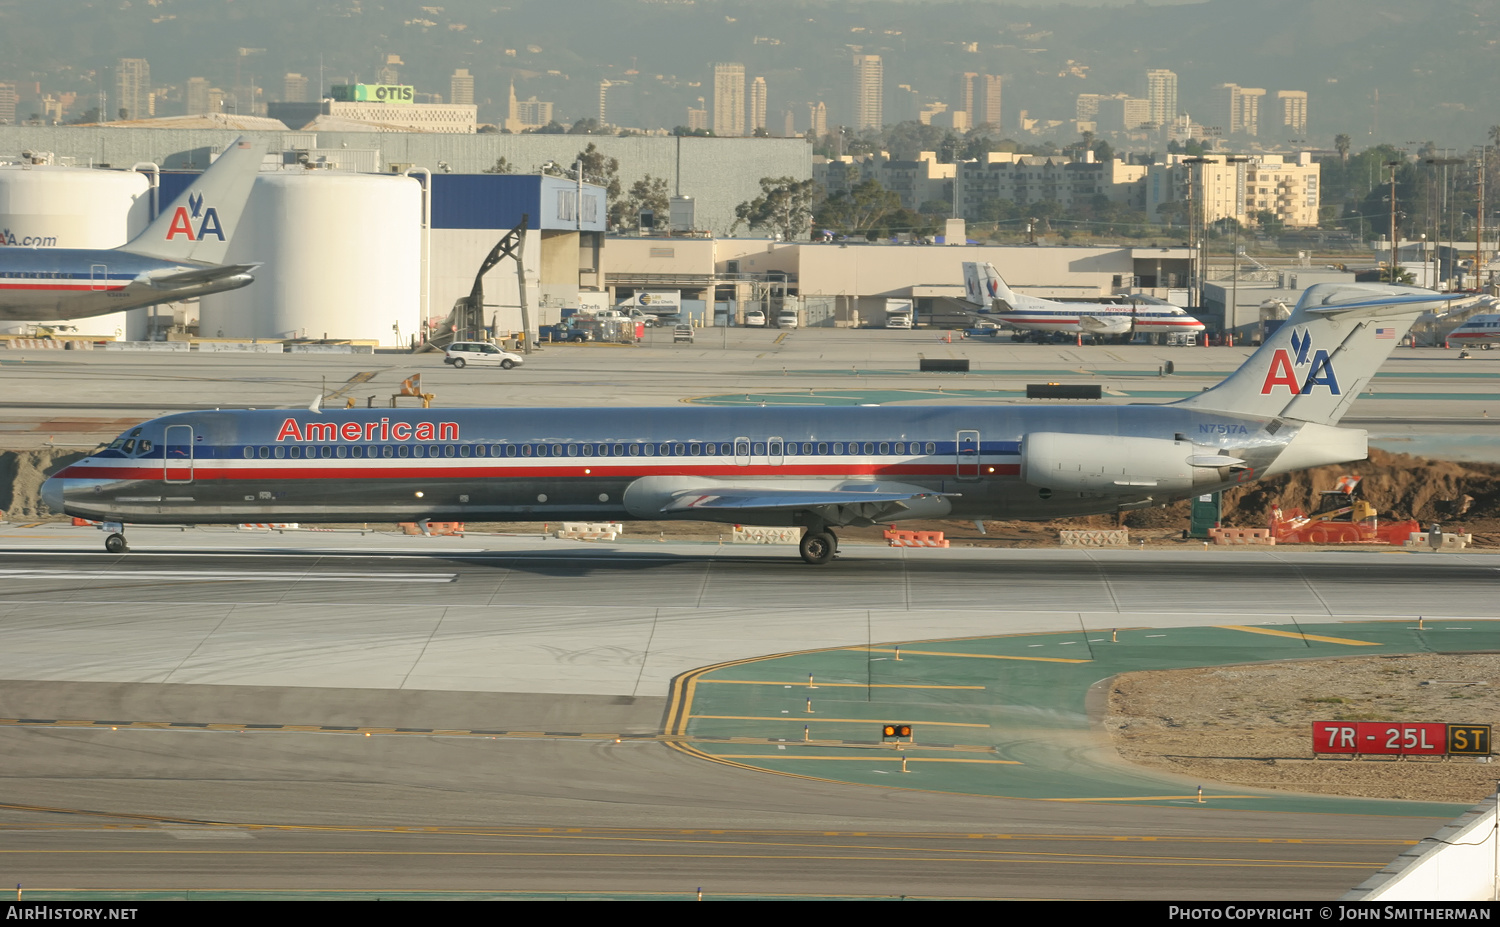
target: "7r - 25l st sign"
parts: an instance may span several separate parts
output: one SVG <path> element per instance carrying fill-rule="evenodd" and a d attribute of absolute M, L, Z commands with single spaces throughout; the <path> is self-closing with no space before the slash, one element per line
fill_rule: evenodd
<path fill-rule="evenodd" d="M 1486 756 L 1491 754 L 1491 729 L 1489 725 L 1439 723 L 1357 722 L 1320 721 L 1312 724 L 1314 754 L 1391 755 L 1453 755 Z"/>

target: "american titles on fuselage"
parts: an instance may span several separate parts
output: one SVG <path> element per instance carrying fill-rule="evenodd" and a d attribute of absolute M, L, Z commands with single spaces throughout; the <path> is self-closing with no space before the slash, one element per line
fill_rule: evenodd
<path fill-rule="evenodd" d="M 389 418 L 382 418 L 377 422 L 345 422 L 341 424 L 330 422 L 300 422 L 294 418 L 286 418 L 282 424 L 275 438 L 276 443 L 291 442 L 307 443 L 319 441 L 371 442 L 376 441 L 459 441 L 460 430 L 458 422 L 391 422 Z"/>

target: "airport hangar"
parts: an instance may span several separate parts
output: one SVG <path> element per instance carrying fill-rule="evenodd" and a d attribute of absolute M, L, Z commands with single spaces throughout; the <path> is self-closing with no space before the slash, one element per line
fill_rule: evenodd
<path fill-rule="evenodd" d="M 914 298 L 921 313 L 940 299 L 961 297 L 960 261 L 991 261 L 1013 285 L 1037 295 L 1089 298 L 1136 292 L 1181 301 L 1192 258 L 1188 249 L 1156 246 L 1064 248 L 966 246 L 960 254 L 935 246 L 858 243 L 820 244 L 728 237 L 735 204 L 759 194 L 757 176 L 806 176 L 806 143 L 799 139 L 586 138 L 622 164 L 622 183 L 645 174 L 666 177 L 692 202 L 692 219 L 672 236 L 604 235 L 603 189 L 567 178 L 482 172 L 503 157 L 517 165 L 572 158 L 585 136 L 272 132 L 270 162 L 247 209 L 246 228 L 229 259 L 265 262 L 253 287 L 204 299 L 201 313 L 180 306 L 171 318 L 158 308 L 79 322 L 78 334 L 147 341 L 153 329 L 198 320 L 199 336 L 269 340 L 324 336 L 394 346 L 447 315 L 455 300 L 469 293 L 475 271 L 494 243 L 526 214 L 534 231 L 524 250 L 532 331 L 599 292 L 612 304 L 644 291 L 674 293 L 687 314 L 710 322 L 709 301 L 733 310 L 773 288 L 799 298 L 805 325 L 846 326 L 881 317 L 885 298 Z M 186 184 L 185 170 L 201 169 L 234 133 L 210 130 L 70 127 L 0 127 L 0 152 L 46 152 L 55 161 L 77 165 L 161 165 L 157 209 Z M 122 201 L 98 199 L 84 238 L 75 215 L 53 218 L 65 227 L 54 246 L 103 248 L 121 245 L 150 220 L 143 180 Z M 485 277 L 487 320 L 498 334 L 522 330 L 514 267 L 502 263 Z M 34 225 L 41 217 L 34 213 L 6 218 Z M 20 171 L 0 169 L 0 186 Z M 58 177 L 59 189 L 77 181 Z"/>

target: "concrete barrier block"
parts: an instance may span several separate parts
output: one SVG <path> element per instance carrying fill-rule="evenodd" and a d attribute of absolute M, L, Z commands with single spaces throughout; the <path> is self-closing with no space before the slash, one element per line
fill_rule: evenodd
<path fill-rule="evenodd" d="M 284 346 L 278 343 L 238 342 L 205 342 L 198 342 L 199 352 L 220 353 L 254 353 L 277 354 L 284 353 Z"/>
<path fill-rule="evenodd" d="M 561 539 L 594 540 L 613 540 L 623 532 L 623 526 L 617 523 L 587 523 L 565 522 L 553 532 L 555 537 Z"/>
<path fill-rule="evenodd" d="M 766 544 L 773 545 L 795 545 L 799 543 L 802 535 L 802 529 L 798 527 L 735 526 L 733 530 L 732 543 Z"/>
<path fill-rule="evenodd" d="M 1209 530 L 1209 536 L 1217 546 L 1251 545 L 1275 546 L 1276 540 L 1267 528 L 1214 528 Z"/>
<path fill-rule="evenodd" d="M 1466 534 L 1450 533 L 1445 532 L 1442 536 L 1442 550 L 1462 550 L 1472 545 L 1474 536 L 1470 533 Z M 1404 546 L 1408 548 L 1417 548 L 1426 549 L 1430 548 L 1429 539 L 1429 532 L 1413 532 L 1408 538 Z"/>
<path fill-rule="evenodd" d="M 165 342 L 144 342 L 114 341 L 105 343 L 105 350 L 127 351 L 186 352 L 191 350 L 193 344 L 184 341 L 178 342 L 173 341 Z"/>
<path fill-rule="evenodd" d="M 1066 547 L 1109 547 L 1128 546 L 1129 542 L 1128 529 L 1099 529 L 1095 530 L 1059 530 L 1060 545 Z"/>

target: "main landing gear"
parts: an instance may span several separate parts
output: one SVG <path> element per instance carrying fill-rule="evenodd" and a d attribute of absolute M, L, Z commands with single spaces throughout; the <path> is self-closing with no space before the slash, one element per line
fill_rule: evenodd
<path fill-rule="evenodd" d="M 806 563 L 813 565 L 822 565 L 832 560 L 837 552 L 838 544 L 837 539 L 832 530 L 825 528 L 807 530 L 800 541 L 799 552 Z"/>

